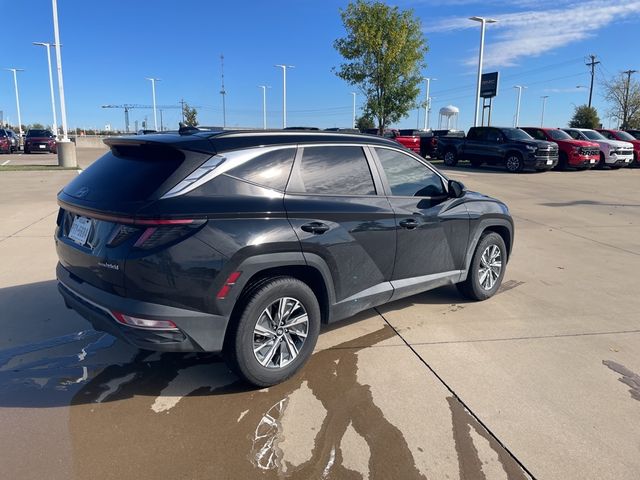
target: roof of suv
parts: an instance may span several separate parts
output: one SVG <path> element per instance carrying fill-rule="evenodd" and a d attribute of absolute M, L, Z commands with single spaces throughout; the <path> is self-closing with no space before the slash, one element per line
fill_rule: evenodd
<path fill-rule="evenodd" d="M 137 144 L 150 143 L 175 145 L 179 144 L 184 148 L 192 147 L 199 150 L 207 150 L 206 146 L 207 142 L 218 152 L 244 148 L 271 145 L 329 143 L 362 143 L 403 148 L 397 142 L 375 135 L 336 132 L 316 131 L 276 130 L 244 130 L 224 131 L 194 130 L 180 133 L 179 132 L 151 134 L 140 136 L 111 137 L 104 140 L 107 145 Z"/>

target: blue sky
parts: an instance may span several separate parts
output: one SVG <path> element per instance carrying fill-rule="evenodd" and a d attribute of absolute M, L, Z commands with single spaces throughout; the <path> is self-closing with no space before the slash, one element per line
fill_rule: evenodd
<path fill-rule="evenodd" d="M 287 75 L 288 124 L 327 127 L 347 127 L 351 122 L 351 87 L 331 72 L 342 60 L 331 44 L 344 33 L 338 10 L 348 2 L 335 0 L 247 0 L 240 2 L 193 0 L 171 1 L 109 0 L 58 0 L 68 124 L 72 127 L 124 128 L 123 111 L 100 109 L 101 104 L 151 104 L 151 85 L 144 77 L 154 76 L 163 80 L 157 84 L 158 105 L 176 105 L 181 98 L 198 107 L 201 125 L 219 125 L 223 122 L 220 89 L 220 54 L 224 52 L 228 126 L 262 126 L 262 95 L 258 85 L 270 85 L 267 96 L 268 125 L 281 127 L 282 103 L 282 73 L 272 65 L 282 63 L 296 66 Z M 594 103 L 607 126 L 607 107 L 600 95 L 602 79 L 627 69 L 640 69 L 637 38 L 640 24 L 640 0 L 615 1 L 531 0 L 400 0 L 388 3 L 412 9 L 421 21 L 430 49 L 423 74 L 438 79 L 431 84 L 432 105 L 431 126 L 437 125 L 439 108 L 452 103 L 461 109 L 458 126 L 465 129 L 472 124 L 479 26 L 466 18 L 474 15 L 491 16 L 500 22 L 487 28 L 485 71 L 501 71 L 500 92 L 494 103 L 493 124 L 512 125 L 516 98 L 513 84 L 525 85 L 520 124 L 540 124 L 541 95 L 549 95 L 545 116 L 546 126 L 566 125 L 575 104 L 587 103 L 588 91 L 575 86 L 589 84 L 590 75 L 584 63 L 587 55 L 594 52 L 602 63 L 597 70 Z M 26 69 L 18 75 L 23 123 L 52 123 L 45 48 L 32 46 L 33 41 L 53 41 L 50 0 L 0 1 L 4 11 L 11 10 L 12 21 L 3 23 L 4 50 L 0 66 Z M 11 72 L 0 71 L 0 109 L 15 123 L 16 109 Z M 423 111 L 419 120 L 415 110 L 395 126 L 409 128 L 423 125 Z M 176 127 L 180 109 L 168 109 L 163 112 L 165 124 Z M 147 117 L 152 124 L 152 110 L 131 110 L 131 124 Z"/>

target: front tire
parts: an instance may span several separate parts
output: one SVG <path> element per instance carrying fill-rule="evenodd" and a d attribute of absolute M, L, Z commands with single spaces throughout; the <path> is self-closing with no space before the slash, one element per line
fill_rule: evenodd
<path fill-rule="evenodd" d="M 605 157 L 603 152 L 600 152 L 600 158 L 599 162 L 595 165 L 595 168 L 599 169 L 603 169 L 604 168 L 606 164 Z"/>
<path fill-rule="evenodd" d="M 568 168 L 568 157 L 566 153 L 564 152 L 560 152 L 559 157 L 558 163 L 555 168 L 557 170 L 562 171 L 566 171 Z"/>
<path fill-rule="evenodd" d="M 503 279 L 507 260 L 507 253 L 504 241 L 500 235 L 494 232 L 485 232 L 480 238 L 472 259 L 466 280 L 456 285 L 462 295 L 472 300 L 480 301 L 485 300 L 493 296 L 498 290 Z"/>
<path fill-rule="evenodd" d="M 453 167 L 457 165 L 458 161 L 458 157 L 455 151 L 451 149 L 450 149 L 445 152 L 443 159 L 445 165 L 449 167 Z"/>
<path fill-rule="evenodd" d="M 303 281 L 290 277 L 279 277 L 260 283 L 244 297 L 246 305 L 237 318 L 233 318 L 225 348 L 225 356 L 229 365 L 238 375 L 249 383 L 259 387 L 265 387 L 281 383 L 296 373 L 306 362 L 313 352 L 319 333 L 321 317 L 318 301 L 312 290 Z"/>
<path fill-rule="evenodd" d="M 517 153 L 512 153 L 507 156 L 505 161 L 505 165 L 507 170 L 511 173 L 517 173 L 521 172 L 524 168 L 524 163 L 523 159 L 521 155 Z"/>

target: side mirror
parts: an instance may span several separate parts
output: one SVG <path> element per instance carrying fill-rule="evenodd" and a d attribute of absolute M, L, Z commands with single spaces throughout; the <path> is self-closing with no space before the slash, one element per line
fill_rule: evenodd
<path fill-rule="evenodd" d="M 464 195 L 466 188 L 463 183 L 455 180 L 448 180 L 448 190 L 450 198 L 459 198 Z"/>

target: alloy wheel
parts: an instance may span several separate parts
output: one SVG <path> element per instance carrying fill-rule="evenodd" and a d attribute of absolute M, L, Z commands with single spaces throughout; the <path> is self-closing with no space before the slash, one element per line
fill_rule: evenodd
<path fill-rule="evenodd" d="M 449 151 L 445 153 L 444 157 L 444 161 L 445 165 L 449 166 L 453 166 L 455 163 L 455 155 L 453 152 Z"/>
<path fill-rule="evenodd" d="M 507 158 L 506 165 L 507 169 L 511 172 L 515 172 L 519 170 L 520 166 L 520 158 L 516 156 L 511 156 Z"/>
<path fill-rule="evenodd" d="M 309 320 L 307 312 L 301 302 L 294 298 L 288 297 L 281 297 L 265 308 L 258 318 L 254 328 L 253 337 L 253 350 L 255 358 L 263 367 L 277 369 L 285 367 L 297 358 L 306 340 L 309 328 Z"/>
<path fill-rule="evenodd" d="M 499 247 L 493 243 L 485 249 L 481 257 L 478 273 L 478 281 L 484 290 L 491 290 L 500 276 L 502 268 L 501 252 Z"/>

